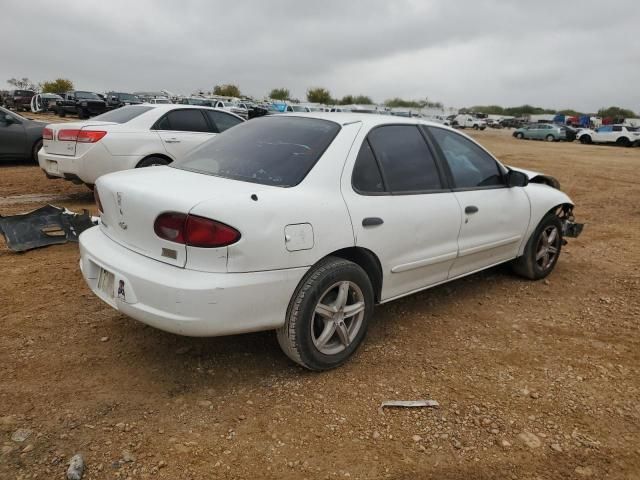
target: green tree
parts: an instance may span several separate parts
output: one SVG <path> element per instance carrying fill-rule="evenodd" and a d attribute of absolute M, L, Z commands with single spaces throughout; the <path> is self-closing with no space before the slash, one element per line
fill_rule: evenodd
<path fill-rule="evenodd" d="M 63 93 L 74 89 L 74 85 L 72 81 L 68 79 L 63 78 L 59 78 L 52 81 L 46 81 L 41 84 L 41 88 L 43 93 Z"/>
<path fill-rule="evenodd" d="M 421 107 L 420 103 L 414 100 L 407 100 L 397 97 L 384 101 L 386 106 L 392 108 L 419 108 Z"/>
<path fill-rule="evenodd" d="M 614 118 L 637 118 L 636 114 L 630 109 L 625 109 L 621 107 L 611 106 L 607 108 L 602 108 L 597 112 L 597 116 L 603 118 L 607 117 Z"/>
<path fill-rule="evenodd" d="M 307 90 L 306 96 L 308 101 L 313 103 L 328 104 L 334 103 L 330 93 L 327 89 L 320 87 L 315 87 Z"/>
<path fill-rule="evenodd" d="M 488 114 L 503 115 L 504 113 L 504 108 L 500 106 L 496 105 L 489 105 L 487 106 L 474 106 L 467 109 L 467 110 L 472 112 Z"/>
<path fill-rule="evenodd" d="M 213 90 L 214 95 L 229 97 L 241 97 L 241 92 L 238 86 L 233 84 L 224 84 L 222 85 L 216 85 Z"/>
<path fill-rule="evenodd" d="M 582 113 L 572 109 L 562 109 L 564 110 L 560 110 L 556 113 L 563 115 L 568 116 L 573 116 L 577 117 L 582 115 Z"/>
<path fill-rule="evenodd" d="M 359 95 L 355 96 L 351 95 L 345 95 L 338 103 L 342 105 L 369 105 L 374 103 L 370 97 L 363 95 Z"/>
<path fill-rule="evenodd" d="M 11 85 L 17 89 L 21 89 L 36 90 L 36 86 L 28 77 L 23 77 L 19 79 L 14 77 L 6 81 L 10 85 Z"/>
<path fill-rule="evenodd" d="M 285 88 L 273 88 L 269 94 L 270 99 L 279 100 L 285 101 L 290 99 L 290 93 L 289 89 Z"/>

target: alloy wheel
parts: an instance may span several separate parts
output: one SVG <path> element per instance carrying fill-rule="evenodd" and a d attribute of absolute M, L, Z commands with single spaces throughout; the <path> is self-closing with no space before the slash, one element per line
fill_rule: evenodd
<path fill-rule="evenodd" d="M 544 229 L 540 235 L 536 251 L 536 255 L 535 259 L 536 263 L 542 270 L 546 270 L 552 266 L 558 254 L 560 245 L 560 235 L 557 226 L 553 225 L 550 225 Z"/>

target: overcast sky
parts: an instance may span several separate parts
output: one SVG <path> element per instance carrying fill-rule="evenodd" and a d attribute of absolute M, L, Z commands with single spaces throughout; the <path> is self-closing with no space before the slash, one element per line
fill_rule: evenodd
<path fill-rule="evenodd" d="M 456 107 L 484 104 L 518 105 L 528 103 L 553 108 L 574 108 L 585 111 L 616 104 L 640 112 L 640 9 L 637 1 L 477 0 L 232 0 L 218 1 L 196 0 L 167 1 L 149 0 L 72 1 L 2 0 L 2 46 L 0 50 L 0 88 L 6 78 L 26 76 L 37 82 L 62 76 L 72 79 L 78 89 L 131 91 L 164 89 L 183 94 L 225 83 L 236 83 L 244 93 L 262 97 L 275 87 L 286 87 L 301 100 L 309 86 L 326 86 L 336 98 L 348 94 L 365 94 L 380 102 L 392 97 L 426 98 Z"/>

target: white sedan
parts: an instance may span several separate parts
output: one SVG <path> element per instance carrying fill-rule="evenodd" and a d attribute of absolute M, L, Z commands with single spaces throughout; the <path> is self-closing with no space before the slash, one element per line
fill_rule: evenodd
<path fill-rule="evenodd" d="M 555 268 L 565 236 L 578 236 L 582 226 L 573 222 L 573 203 L 552 177 L 505 167 L 474 140 L 450 128 L 416 119 L 344 113 L 312 113 L 261 117 L 231 129 L 167 167 L 117 173 L 99 178 L 94 191 L 102 223 L 80 235 L 81 269 L 86 282 L 97 296 L 124 314 L 163 330 L 187 336 L 212 336 L 275 329 L 282 349 L 291 359 L 311 370 L 335 368 L 351 356 L 364 337 L 376 303 L 383 303 L 510 261 L 517 273 L 531 279 L 544 278 Z"/>
<path fill-rule="evenodd" d="M 121 107 L 83 122 L 49 124 L 43 130 L 43 147 L 38 154 L 39 164 L 49 178 L 63 178 L 92 187 L 98 177 L 107 173 L 155 165 L 167 165 L 216 135 L 244 121 L 236 115 L 208 107 L 198 107 L 182 105 L 145 104 Z"/>

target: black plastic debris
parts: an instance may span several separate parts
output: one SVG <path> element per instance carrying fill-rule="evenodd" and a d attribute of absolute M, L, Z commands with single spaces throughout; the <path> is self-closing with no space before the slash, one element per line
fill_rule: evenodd
<path fill-rule="evenodd" d="M 69 242 L 77 242 L 81 232 L 97 224 L 85 209 L 81 215 L 52 205 L 47 205 L 28 213 L 10 216 L 0 216 L 0 232 L 4 235 L 8 248 L 16 252 L 21 252 L 50 245 L 63 244 Z"/>

